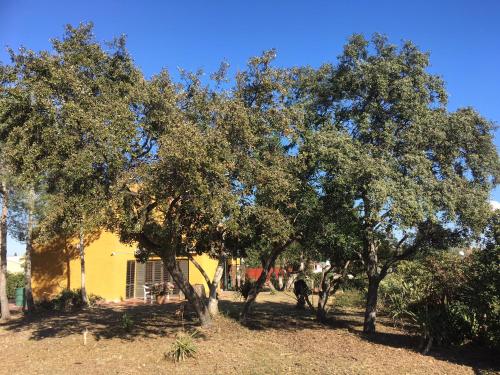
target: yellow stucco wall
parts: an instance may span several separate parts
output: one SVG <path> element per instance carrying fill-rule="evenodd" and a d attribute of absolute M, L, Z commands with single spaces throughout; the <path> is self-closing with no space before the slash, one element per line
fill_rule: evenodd
<path fill-rule="evenodd" d="M 35 300 L 49 299 L 63 289 L 67 288 L 71 288 L 69 274 L 67 271 L 71 259 L 75 257 L 75 253 L 76 249 L 63 239 L 58 239 L 49 243 L 34 246 L 32 254 L 32 287 Z"/>
<path fill-rule="evenodd" d="M 125 299 L 126 264 L 128 260 L 135 260 L 134 255 L 134 247 L 129 246 L 121 243 L 116 235 L 109 232 L 102 232 L 98 238 L 86 246 L 85 253 L 86 287 L 88 292 L 102 297 L 107 300 L 118 301 Z M 81 287 L 81 268 L 79 256 L 70 262 L 70 284 L 72 289 Z"/>
<path fill-rule="evenodd" d="M 134 253 L 134 247 L 121 243 L 117 235 L 104 231 L 86 240 L 85 259 L 87 292 L 100 296 L 109 301 L 119 301 L 125 299 L 126 265 L 128 260 L 135 260 Z M 56 240 L 51 243 L 40 246 L 35 246 L 32 259 L 33 277 L 32 281 L 34 296 L 37 300 L 50 298 L 56 295 L 64 289 L 76 289 L 81 287 L 81 276 L 80 259 L 75 241 Z M 209 276 L 213 277 L 218 262 L 205 255 L 195 257 L 204 268 Z M 208 287 L 203 277 L 190 261 L 189 266 L 189 280 L 191 284 L 203 284 L 208 293 Z"/>
<path fill-rule="evenodd" d="M 209 257 L 208 255 L 204 254 L 194 256 L 195 260 L 201 265 L 209 277 L 213 278 L 217 267 L 218 261 Z M 209 288 L 203 276 L 200 271 L 196 268 L 192 262 L 189 262 L 189 280 L 192 285 L 199 284 L 203 284 L 205 287 L 205 291 L 208 297 Z"/>

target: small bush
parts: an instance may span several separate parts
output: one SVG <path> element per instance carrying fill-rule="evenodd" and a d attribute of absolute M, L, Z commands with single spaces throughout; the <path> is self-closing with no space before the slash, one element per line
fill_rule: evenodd
<path fill-rule="evenodd" d="M 11 299 L 15 298 L 16 289 L 18 288 L 22 288 L 25 286 L 24 275 L 23 273 L 15 273 L 7 272 L 7 294 L 9 299 Z"/>
<path fill-rule="evenodd" d="M 346 278 L 343 282 L 342 287 L 345 290 L 355 290 L 362 291 L 366 293 L 368 289 L 368 281 L 364 273 L 359 273 L 354 276 L 355 277 L 350 278 Z"/>
<path fill-rule="evenodd" d="M 84 305 L 83 300 L 81 294 L 81 289 L 76 289 L 72 290 L 66 289 L 54 298 L 50 300 L 45 300 L 40 302 L 38 306 L 46 310 L 63 311 L 73 311 L 82 308 Z M 91 307 L 95 306 L 97 302 L 102 300 L 102 297 L 91 294 L 87 294 L 88 302 L 88 306 Z"/>
<path fill-rule="evenodd" d="M 176 362 L 183 361 L 190 357 L 194 357 L 197 352 L 197 348 L 194 339 L 198 333 L 195 330 L 192 334 L 188 334 L 184 332 L 177 334 L 176 340 L 175 340 L 170 349 L 165 355 L 166 358 L 169 358 Z"/>
<path fill-rule="evenodd" d="M 411 323 L 418 327 L 423 339 L 432 339 L 439 345 L 459 345 L 471 340 L 498 350 L 500 346 L 500 298 L 500 274 L 498 266 L 500 255 L 497 248 L 474 251 L 471 255 L 464 257 L 449 252 L 434 254 L 422 260 L 402 262 L 394 273 L 381 283 L 380 295 L 385 309 L 398 324 Z"/>
<path fill-rule="evenodd" d="M 55 307 L 54 300 L 51 300 L 45 299 L 38 302 L 36 302 L 36 305 L 37 309 L 48 310 L 46 311 L 51 311 L 55 310 Z"/>
<path fill-rule="evenodd" d="M 128 333 L 132 331 L 133 328 L 135 323 L 133 319 L 126 313 L 125 312 L 122 316 L 122 320 L 121 325 L 124 331 Z"/>
<path fill-rule="evenodd" d="M 96 295 L 92 294 L 88 294 L 87 299 L 88 297 L 88 303 L 89 307 L 94 307 L 100 302 L 104 300 L 101 296 Z"/>
<path fill-rule="evenodd" d="M 431 256 L 422 261 L 406 262 L 401 263 L 396 273 L 389 278 L 381 286 L 383 299 L 389 313 L 395 321 L 403 323 L 408 321 L 417 325 L 423 339 L 433 338 L 439 345 L 462 344 L 471 331 L 470 320 L 467 309 L 460 301 L 460 296 L 458 292 L 459 286 L 465 282 L 465 262 L 457 256 L 444 253 Z"/>
<path fill-rule="evenodd" d="M 496 350 L 500 352 L 500 247 L 496 246 L 491 246 L 483 250 L 474 252 L 469 258 L 467 270 L 467 282 L 460 287 L 461 301 L 471 310 L 471 314 L 473 318 L 473 338 L 480 343 Z"/>
<path fill-rule="evenodd" d="M 58 311 L 70 311 L 81 308 L 83 305 L 83 301 L 81 295 L 81 290 L 63 290 L 54 300 L 54 309 Z"/>

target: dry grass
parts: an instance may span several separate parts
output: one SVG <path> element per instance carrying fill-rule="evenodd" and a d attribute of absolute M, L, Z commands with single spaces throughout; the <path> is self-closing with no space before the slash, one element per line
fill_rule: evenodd
<path fill-rule="evenodd" d="M 42 315 L 29 319 L 23 318 L 19 315 L 11 322 L 0 326 L 0 349 L 3 357 L 0 371 L 9 374 L 70 374 L 74 373 L 115 374 L 283 374 L 460 374 L 486 373 L 494 370 L 496 364 L 492 355 L 476 349 L 467 348 L 434 351 L 428 357 L 415 352 L 416 338 L 392 327 L 389 321 L 380 320 L 377 334 L 366 338 L 361 332 L 362 321 L 360 308 L 334 310 L 330 324 L 326 326 L 317 324 L 309 312 L 294 310 L 292 299 L 281 292 L 275 295 L 261 294 L 251 319 L 245 327 L 235 321 L 241 304 L 226 292 L 221 302 L 222 315 L 209 329 L 201 330 L 197 343 L 197 357 L 178 364 L 164 359 L 164 353 L 169 349 L 180 329 L 191 330 L 195 325 L 189 318 L 181 325 L 177 302 L 166 305 L 104 306 L 75 313 Z M 134 324 L 128 333 L 122 326 L 124 312 L 133 319 Z M 83 345 L 83 333 L 87 330 L 87 345 Z"/>

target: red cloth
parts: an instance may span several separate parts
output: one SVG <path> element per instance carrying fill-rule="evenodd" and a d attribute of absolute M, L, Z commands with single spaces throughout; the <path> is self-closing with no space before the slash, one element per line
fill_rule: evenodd
<path fill-rule="evenodd" d="M 247 279 L 257 280 L 260 276 L 263 270 L 262 267 L 258 267 L 260 268 L 247 268 L 245 273 Z M 267 283 L 270 279 L 272 274 L 274 274 L 277 280 L 279 274 L 283 271 L 279 267 L 275 267 L 269 273 L 266 280 Z"/>

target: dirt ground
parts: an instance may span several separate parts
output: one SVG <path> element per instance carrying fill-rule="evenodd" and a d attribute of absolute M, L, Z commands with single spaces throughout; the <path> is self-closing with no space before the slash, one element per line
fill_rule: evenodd
<path fill-rule="evenodd" d="M 235 320 L 242 303 L 231 293 L 223 293 L 220 306 L 223 313 L 209 329 L 200 330 L 199 337 L 195 340 L 198 351 L 196 357 L 177 364 L 164 357 L 180 329 L 191 330 L 195 325 L 188 315 L 181 319 L 178 301 L 165 305 L 105 305 L 75 313 L 47 313 L 28 319 L 17 313 L 14 320 L 0 326 L 0 346 L 1 358 L 0 373 L 11 374 L 188 374 L 403 374 L 489 374 L 499 370 L 499 361 L 492 354 L 476 348 L 436 349 L 426 356 L 415 351 L 418 339 L 397 329 L 386 319 L 380 319 L 377 334 L 369 336 L 362 335 L 362 309 L 350 308 L 333 311 L 330 324 L 325 326 L 315 322 L 310 312 L 295 310 L 293 298 L 283 293 L 260 295 L 251 320 L 244 327 Z M 132 331 L 127 334 L 121 325 L 124 312 L 135 322 Z M 83 341 L 84 330 L 88 330 L 86 346 Z"/>

